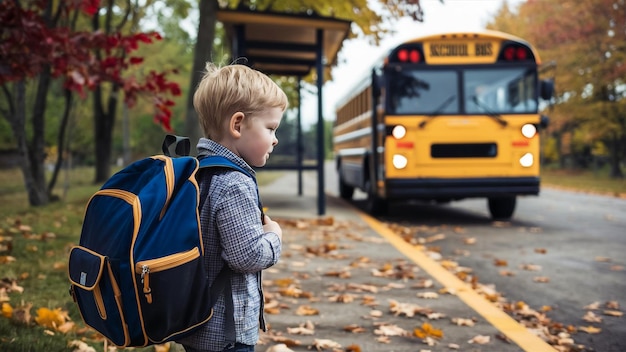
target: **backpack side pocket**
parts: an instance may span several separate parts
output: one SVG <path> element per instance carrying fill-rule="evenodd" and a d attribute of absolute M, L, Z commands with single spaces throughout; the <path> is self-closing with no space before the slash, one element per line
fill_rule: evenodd
<path fill-rule="evenodd" d="M 72 294 L 77 303 L 82 317 L 86 324 L 104 335 L 110 337 L 112 342 L 119 346 L 126 346 L 129 342 L 129 335 L 122 310 L 121 291 L 112 270 L 110 261 L 107 257 L 81 246 L 74 246 L 70 252 L 68 268 Z"/>

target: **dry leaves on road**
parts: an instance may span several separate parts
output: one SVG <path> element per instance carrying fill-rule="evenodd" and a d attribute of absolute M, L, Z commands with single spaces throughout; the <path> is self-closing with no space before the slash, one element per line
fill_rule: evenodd
<path fill-rule="evenodd" d="M 267 346 L 267 352 L 279 352 L 288 348 L 295 351 L 307 350 L 353 352 L 366 351 L 365 344 L 379 344 L 378 351 L 387 351 L 385 345 L 403 343 L 408 345 L 444 346 L 445 328 L 473 328 L 477 320 L 470 318 L 445 319 L 447 314 L 434 310 L 426 302 L 437 302 L 444 295 L 454 294 L 453 290 L 435 287 L 433 280 L 423 274 L 416 265 L 405 259 L 381 260 L 366 256 L 357 250 L 353 252 L 354 244 L 365 242 L 378 243 L 364 235 L 367 229 L 359 229 L 357 223 L 328 220 L 301 220 L 278 220 L 286 233 L 283 254 L 286 260 L 266 272 L 264 284 L 266 300 L 265 311 L 276 317 L 268 318 L 272 330 L 262 335 L 261 344 Z M 446 238 L 441 232 L 427 233 L 428 229 L 423 227 L 424 235 L 415 241 L 416 245 L 434 244 Z M 467 275 L 472 270 L 460 266 L 455 261 L 444 263 L 449 269 L 454 270 L 460 275 Z M 433 256 L 437 256 L 437 247 L 423 247 Z M 335 320 L 340 321 L 351 320 L 363 323 L 334 324 Z M 405 297 L 405 299 L 377 299 L 382 295 L 389 297 Z M 458 344 L 448 343 L 453 348 L 462 349 L 463 341 Z M 310 319 L 304 324 L 298 317 Z M 301 264 L 297 266 L 291 265 L 292 261 Z M 336 337 L 343 336 L 341 342 Z"/>
<path fill-rule="evenodd" d="M 480 283 L 473 274 L 471 268 L 464 268 L 453 261 L 440 254 L 434 255 L 427 253 L 431 259 L 438 261 L 440 265 L 456 275 L 460 279 L 468 284 L 477 292 L 513 317 L 519 322 L 558 350 L 564 352 L 585 350 L 584 346 L 575 343 L 572 337 L 579 331 L 589 334 L 597 334 L 601 332 L 601 328 L 591 325 L 578 327 L 572 326 L 565 326 L 545 316 L 553 308 L 545 306 L 538 310 L 531 309 L 525 302 L 509 302 L 493 286 Z M 600 324 L 604 320 L 599 314 L 613 318 L 623 317 L 623 313 L 616 301 L 607 302 L 603 308 L 598 301 L 586 307 L 585 310 L 598 310 L 598 313 L 588 312 L 583 316 L 582 320 L 592 323 Z M 409 243 L 414 244 L 416 240 L 409 235 L 423 230 L 423 226 L 410 227 L 394 225 L 387 225 L 391 229 L 400 229 L 402 237 Z M 521 270 L 536 272 L 542 271 L 542 266 L 530 263 L 526 263 L 519 266 Z M 490 339 L 479 335 L 469 341 L 474 344 L 488 343 Z M 508 266 L 507 260 L 495 257 L 493 264 L 498 267 L 504 267 Z M 551 279 L 545 276 L 534 276 L 533 281 L 539 283 L 549 283 Z M 464 237 L 463 242 L 468 246 L 476 243 L 475 237 Z M 493 222 L 493 227 L 508 227 L 512 225 L 507 222 Z M 509 270 L 500 270 L 499 275 L 512 277 L 516 274 Z M 607 257 L 596 257 L 595 261 L 611 263 L 611 259 Z M 547 254 L 548 250 L 544 248 L 535 248 L 534 252 L 540 254 Z M 534 228 L 529 228 L 530 233 L 539 233 L 542 229 Z M 613 266 L 609 270 L 624 270 Z M 455 250 L 458 255 L 463 250 Z M 502 340 L 507 338 L 495 336 Z"/>

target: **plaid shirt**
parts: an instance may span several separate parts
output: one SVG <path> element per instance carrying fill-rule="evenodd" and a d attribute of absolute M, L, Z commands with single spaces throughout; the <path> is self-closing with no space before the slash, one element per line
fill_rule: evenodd
<path fill-rule="evenodd" d="M 264 232 L 261 221 L 261 212 L 258 206 L 258 190 L 255 180 L 239 172 L 231 170 L 218 170 L 214 175 L 210 183 L 209 194 L 202 207 L 200 215 L 206 263 L 210 282 L 214 280 L 226 262 L 234 271 L 231 279 L 235 318 L 236 342 L 249 345 L 256 345 L 259 337 L 259 324 L 265 329 L 262 311 L 263 297 L 261 283 L 261 271 L 277 263 L 281 253 L 281 242 L 277 234 Z M 223 294 L 216 302 L 213 317 L 196 332 L 176 342 L 195 349 L 206 351 L 221 351 L 226 347 L 225 334 L 225 308 Z M 245 161 L 223 146 L 209 139 L 201 138 L 197 146 L 199 155 L 220 155 L 228 158 L 254 175 L 254 171 Z M 207 176 L 201 169 L 198 178 L 201 194 L 206 194 Z"/>

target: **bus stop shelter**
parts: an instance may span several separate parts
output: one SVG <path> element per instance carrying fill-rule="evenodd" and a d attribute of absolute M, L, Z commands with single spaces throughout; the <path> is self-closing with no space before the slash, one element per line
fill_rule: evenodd
<path fill-rule="evenodd" d="M 319 16 L 315 14 L 292 14 L 243 10 L 220 9 L 217 14 L 217 19 L 223 24 L 230 43 L 233 60 L 245 58 L 244 63 L 266 74 L 284 76 L 296 76 L 299 83 L 303 78 L 314 72 L 316 77 L 318 112 L 316 141 L 317 147 L 317 161 L 315 167 L 305 167 L 302 162 L 301 119 L 300 103 L 298 106 L 297 123 L 298 139 L 297 160 L 296 165 L 287 166 L 283 169 L 294 169 L 298 171 L 299 194 L 301 194 L 302 180 L 301 172 L 305 169 L 317 169 L 317 201 L 318 215 L 325 215 L 324 170 L 324 148 L 323 86 L 327 71 L 336 63 L 338 52 L 350 32 L 351 21 Z"/>

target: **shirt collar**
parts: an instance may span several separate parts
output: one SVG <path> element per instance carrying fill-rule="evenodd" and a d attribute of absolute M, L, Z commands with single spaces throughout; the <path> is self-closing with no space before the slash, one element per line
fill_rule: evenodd
<path fill-rule="evenodd" d="M 217 155 L 225 157 L 233 162 L 239 166 L 251 172 L 252 175 L 255 175 L 255 170 L 249 165 L 240 157 L 230 150 L 224 146 L 210 139 L 204 138 L 200 138 L 200 139 L 197 145 L 197 151 L 198 157 L 206 156 L 211 155 Z"/>

